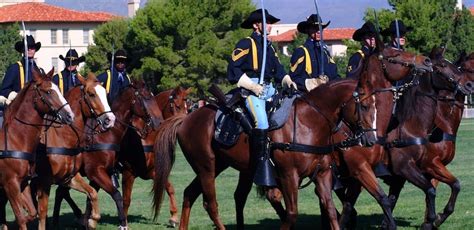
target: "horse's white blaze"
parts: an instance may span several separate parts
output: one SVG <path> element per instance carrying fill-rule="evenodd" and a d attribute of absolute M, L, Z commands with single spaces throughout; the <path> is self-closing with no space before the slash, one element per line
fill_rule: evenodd
<path fill-rule="evenodd" d="M 372 125 L 372 129 L 374 129 L 374 132 L 373 130 L 375 137 L 377 136 L 376 129 L 377 125 L 376 127 L 377 121 L 377 115 L 376 100 L 375 95 L 372 95 L 373 101 L 374 113 L 374 117 Z"/>
<path fill-rule="evenodd" d="M 74 113 L 73 113 L 71 108 L 64 97 L 61 93 L 59 87 L 55 84 L 52 81 L 52 88 L 56 93 L 57 94 L 60 101 L 61 101 L 62 105 L 67 105 L 62 108 L 68 113 L 68 114 L 73 120 L 74 118 Z"/>
<path fill-rule="evenodd" d="M 107 96 L 105 88 L 101 85 L 97 85 L 96 87 L 95 85 L 95 90 L 100 100 L 104 107 L 104 110 L 109 113 L 104 114 L 109 121 L 109 123 L 107 123 L 105 128 L 108 128 L 113 127 L 116 118 L 115 116 L 112 112 L 108 112 L 112 110 L 111 109 L 109 105 L 107 100 Z"/>

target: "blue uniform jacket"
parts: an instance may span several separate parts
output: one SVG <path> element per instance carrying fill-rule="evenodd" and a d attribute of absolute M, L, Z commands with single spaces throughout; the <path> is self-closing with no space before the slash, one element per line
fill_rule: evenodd
<path fill-rule="evenodd" d="M 373 50 L 369 49 L 367 46 L 363 46 L 359 51 L 353 54 L 350 58 L 348 64 L 346 75 L 349 76 L 353 71 L 357 70 L 362 61 L 373 53 Z M 363 55 L 359 52 L 360 51 L 363 53 Z"/>
<path fill-rule="evenodd" d="M 111 78 L 110 82 L 111 84 L 110 89 L 107 95 L 108 102 L 111 104 L 113 101 L 118 95 L 121 89 L 129 85 L 130 81 L 125 71 L 121 74 L 123 74 L 123 82 L 119 82 L 119 73 L 114 67 L 113 74 L 111 73 L 112 80 Z M 107 79 L 108 75 L 106 70 L 105 72 L 97 76 L 97 79 L 101 82 L 103 86 L 107 89 Z"/>
<path fill-rule="evenodd" d="M 306 57 L 304 49 L 302 47 L 298 47 L 294 52 L 291 58 L 290 65 L 290 74 L 291 78 L 297 85 L 299 90 L 306 91 L 305 80 L 309 78 L 317 78 L 321 73 L 321 71 L 318 60 L 321 58 L 321 50 L 319 46 L 319 42 L 314 41 L 310 38 L 308 38 L 304 45 L 308 51 L 311 61 L 312 72 L 310 76 L 306 70 Z M 337 71 L 337 66 L 331 57 L 328 50 L 326 46 L 324 45 L 325 54 L 323 58 L 324 68 L 324 74 L 328 76 L 329 80 L 333 80 L 339 78 Z"/>
<path fill-rule="evenodd" d="M 70 76 L 70 71 L 66 69 L 65 69 L 61 72 L 63 79 L 63 94 L 67 94 L 65 93 L 67 92 L 75 86 L 80 84 L 80 81 L 74 76 L 75 80 L 74 85 L 72 79 Z M 59 84 L 59 74 L 55 74 L 57 75 L 54 75 L 52 80 L 57 86 L 61 88 L 61 87 Z M 73 75 L 76 75 L 77 73 L 77 71 L 75 71 L 74 70 Z"/>
<path fill-rule="evenodd" d="M 243 73 L 247 73 L 248 77 L 253 78 L 260 78 L 261 69 L 263 57 L 263 41 L 262 36 L 255 32 L 250 36 L 255 42 L 258 57 L 257 59 L 258 65 L 254 67 L 253 57 L 252 41 L 248 38 L 241 39 L 237 44 L 232 54 L 232 58 L 229 63 L 227 71 L 228 81 L 233 84 L 238 82 Z M 286 73 L 275 51 L 270 42 L 268 42 L 265 75 L 264 80 L 269 83 L 273 77 L 276 83 L 280 83 Z M 257 66 L 256 70 L 253 68 Z"/>
<path fill-rule="evenodd" d="M 0 91 L 0 95 L 6 97 L 13 91 L 18 92 L 21 90 L 20 81 L 20 72 L 18 63 L 14 63 L 8 67 L 3 80 L 2 83 Z M 25 72 L 25 84 L 26 86 L 26 83 L 33 79 L 32 72 L 31 73 L 33 66 L 37 67 L 35 62 L 33 60 L 33 65 L 30 64 L 29 68 L 29 72 L 28 76 Z M 22 58 L 21 62 L 23 66 L 23 70 L 25 68 L 24 61 Z"/>

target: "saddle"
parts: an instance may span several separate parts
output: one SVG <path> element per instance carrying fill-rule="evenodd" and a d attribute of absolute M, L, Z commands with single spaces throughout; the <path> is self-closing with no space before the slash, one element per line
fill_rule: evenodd
<path fill-rule="evenodd" d="M 216 99 L 215 103 L 218 108 L 215 118 L 215 127 L 214 139 L 221 145 L 228 147 L 235 145 L 242 132 L 249 133 L 253 127 L 252 123 L 254 122 L 250 114 L 247 110 L 245 104 L 245 98 L 251 94 L 247 89 L 236 88 L 225 94 L 215 85 L 211 85 L 209 91 Z M 281 93 L 276 93 L 271 100 L 266 102 L 266 108 L 270 125 L 269 130 L 273 130 L 281 128 L 285 123 L 289 116 L 290 109 L 294 100 L 300 95 L 297 93 L 284 91 Z"/>

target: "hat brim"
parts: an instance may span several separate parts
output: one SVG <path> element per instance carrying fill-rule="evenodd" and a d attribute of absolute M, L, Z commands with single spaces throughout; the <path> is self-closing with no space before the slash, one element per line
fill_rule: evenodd
<path fill-rule="evenodd" d="M 241 23 L 241 28 L 247 29 L 251 29 L 253 28 L 253 24 L 256 22 L 262 21 L 262 18 L 258 17 L 250 17 L 245 20 L 245 21 Z M 276 23 L 280 21 L 281 20 L 269 14 L 267 15 L 266 16 L 266 21 L 268 24 L 272 24 Z"/>
<path fill-rule="evenodd" d="M 72 65 L 77 65 L 83 62 L 85 62 L 85 56 L 81 56 L 78 58 L 71 61 L 70 58 L 65 58 L 64 56 L 60 55 L 59 58 L 65 62 L 67 66 L 70 63 L 72 63 Z"/>
<path fill-rule="evenodd" d="M 316 23 L 316 24 L 305 21 L 301 21 L 303 22 L 298 23 L 297 28 L 298 31 L 302 33 L 308 34 L 310 30 L 316 29 L 317 32 L 319 29 L 319 23 Z M 330 21 L 326 22 L 328 23 L 321 23 L 322 30 L 323 29 L 324 29 L 332 22 Z"/>
<path fill-rule="evenodd" d="M 365 35 L 370 34 L 374 34 L 375 37 L 376 32 L 372 31 L 362 28 L 357 30 L 356 30 L 353 35 L 352 38 L 353 40 L 358 41 L 362 41 Z"/>
<path fill-rule="evenodd" d="M 19 53 L 23 53 L 24 51 L 24 43 L 23 41 L 19 41 L 15 43 L 15 50 L 19 52 Z M 41 47 L 41 42 L 36 42 L 34 45 L 36 51 L 38 51 Z"/>
<path fill-rule="evenodd" d="M 123 58 L 119 57 L 115 57 L 115 58 L 114 62 L 116 60 L 126 60 L 123 62 L 128 63 L 128 57 Z M 109 61 L 110 63 L 112 60 L 112 55 L 109 51 L 107 54 L 107 58 Z"/>
<path fill-rule="evenodd" d="M 380 33 L 384 36 L 387 37 L 392 35 L 396 35 L 396 30 L 394 29 L 392 30 L 391 28 L 387 28 L 385 29 Z M 400 30 L 400 36 L 404 36 L 407 33 L 413 31 L 413 27 L 409 26 L 407 28 L 406 26 L 404 30 Z"/>

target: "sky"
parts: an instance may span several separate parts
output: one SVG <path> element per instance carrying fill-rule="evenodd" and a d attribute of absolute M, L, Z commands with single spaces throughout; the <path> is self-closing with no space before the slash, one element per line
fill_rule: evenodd
<path fill-rule="evenodd" d="M 387 0 L 318 0 L 318 6 L 323 22 L 331 21 L 330 28 L 337 28 L 348 27 L 357 28 L 364 23 L 362 18 L 366 8 L 370 7 L 375 9 L 386 8 L 390 8 Z M 265 7 L 273 15 L 281 19 L 281 23 L 297 23 L 304 20 L 311 14 L 316 13 L 314 0 L 264 0 Z M 91 11 L 103 11 L 125 16 L 127 15 L 127 4 L 128 0 L 44 0 L 49 4 L 78 10 Z M 464 5 L 468 7 L 474 7 L 474 0 L 463 0 Z M 259 9 L 261 6 L 261 0 L 251 0 Z M 141 0 L 141 7 L 145 4 L 147 0 Z"/>

